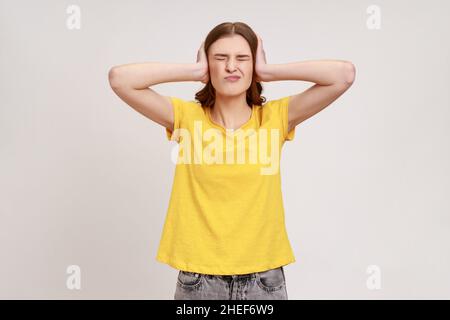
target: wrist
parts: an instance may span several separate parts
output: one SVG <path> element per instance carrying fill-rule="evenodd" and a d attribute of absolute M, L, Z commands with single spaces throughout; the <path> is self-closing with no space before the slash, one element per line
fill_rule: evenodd
<path fill-rule="evenodd" d="M 260 73 L 262 81 L 267 82 L 275 81 L 276 79 L 276 70 L 275 66 L 270 64 L 266 64 L 260 71 Z"/>
<path fill-rule="evenodd" d="M 194 63 L 192 66 L 193 81 L 200 81 L 204 79 L 205 73 L 204 66 L 199 63 Z"/>
<path fill-rule="evenodd" d="M 274 81 L 275 79 L 273 69 L 271 65 L 265 64 L 266 65 L 259 66 L 256 70 L 257 77 L 259 82 L 267 82 Z"/>

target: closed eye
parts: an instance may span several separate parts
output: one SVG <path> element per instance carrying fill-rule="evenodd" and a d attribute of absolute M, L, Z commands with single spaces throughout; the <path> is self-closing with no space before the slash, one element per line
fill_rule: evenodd
<path fill-rule="evenodd" d="M 240 61 L 246 61 L 249 59 L 237 59 Z M 218 58 L 215 60 L 221 60 L 222 61 L 226 59 L 221 58 L 223 59 Z"/>

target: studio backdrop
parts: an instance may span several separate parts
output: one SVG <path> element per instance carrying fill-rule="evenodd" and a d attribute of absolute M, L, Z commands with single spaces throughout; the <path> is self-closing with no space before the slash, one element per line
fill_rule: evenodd
<path fill-rule="evenodd" d="M 172 299 L 177 279 L 177 270 L 155 259 L 166 215 L 175 169 L 173 157 L 177 143 L 167 140 L 165 128 L 138 113 L 115 96 L 107 79 L 111 66 L 139 62 L 194 63 L 197 51 L 209 30 L 221 22 L 244 21 L 263 38 L 267 63 L 278 64 L 305 60 L 333 59 L 351 61 L 357 69 L 355 82 L 345 94 L 324 110 L 297 126 L 295 139 L 284 145 L 280 167 L 287 232 L 297 260 L 285 266 L 289 299 L 450 299 L 450 125 L 450 26 L 448 1 L 356 1 L 182 1 L 49 1 L 0 0 L 0 299 Z M 313 84 L 302 81 L 263 82 L 263 95 L 269 100 L 301 93 Z M 203 83 L 189 81 L 158 84 L 152 88 L 161 94 L 192 101 Z"/>

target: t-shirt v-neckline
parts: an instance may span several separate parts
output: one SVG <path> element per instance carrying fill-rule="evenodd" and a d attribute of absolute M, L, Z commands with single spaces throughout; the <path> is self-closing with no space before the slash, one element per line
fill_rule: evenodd
<path fill-rule="evenodd" d="M 242 125 L 238 128 L 234 129 L 230 129 L 226 128 L 219 124 L 215 122 L 212 118 L 210 113 L 211 107 L 206 107 L 206 117 L 209 123 L 214 126 L 219 128 L 220 129 L 224 132 L 229 133 L 233 133 L 240 130 L 244 128 L 250 124 L 254 117 L 255 110 L 255 106 L 253 105 L 252 104 L 251 111 L 251 115 L 249 119 Z"/>

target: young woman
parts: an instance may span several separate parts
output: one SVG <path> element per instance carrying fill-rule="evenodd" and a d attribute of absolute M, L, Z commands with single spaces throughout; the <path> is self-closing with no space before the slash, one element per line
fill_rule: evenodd
<path fill-rule="evenodd" d="M 109 73 L 110 86 L 119 97 L 138 112 L 165 127 L 167 139 L 177 141 L 179 149 L 171 197 L 156 259 L 179 270 L 174 299 L 287 299 L 286 281 L 283 266 L 296 261 L 286 233 L 279 167 L 281 150 L 283 142 L 293 140 L 296 126 L 325 108 L 345 92 L 354 81 L 355 67 L 351 62 L 340 60 L 322 60 L 277 64 L 267 64 L 261 38 L 247 25 L 241 22 L 218 24 L 210 31 L 198 52 L 196 63 L 179 64 L 150 62 L 114 66 Z M 299 79 L 316 83 L 303 92 L 266 102 L 262 95 L 262 82 Z M 206 85 L 195 95 L 196 101 L 189 101 L 175 96 L 162 96 L 149 87 L 161 83 L 176 81 L 200 81 Z M 290 40 L 289 46 L 297 47 L 295 40 Z"/>

